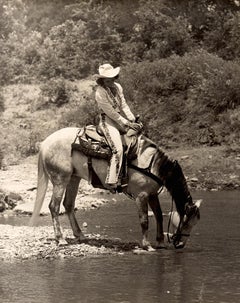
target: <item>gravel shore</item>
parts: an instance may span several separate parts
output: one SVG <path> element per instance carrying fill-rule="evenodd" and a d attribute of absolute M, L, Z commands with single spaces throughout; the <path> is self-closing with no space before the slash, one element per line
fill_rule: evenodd
<path fill-rule="evenodd" d="M 0 228 L 1 232 L 0 237 L 0 260 L 7 262 L 22 260 L 20 261 L 31 259 L 31 260 L 44 259 L 63 259 L 77 257 L 95 256 L 99 255 L 114 254 L 122 254 L 127 251 L 130 251 L 139 246 L 138 243 L 125 243 L 118 239 L 109 239 L 103 238 L 98 234 L 87 234 L 85 243 L 75 243 L 75 240 L 72 235 L 72 231 L 69 229 L 64 229 L 64 235 L 68 243 L 67 245 L 57 245 L 54 239 L 54 235 L 52 226 L 34 227 L 4 225 L 0 223 Z"/>

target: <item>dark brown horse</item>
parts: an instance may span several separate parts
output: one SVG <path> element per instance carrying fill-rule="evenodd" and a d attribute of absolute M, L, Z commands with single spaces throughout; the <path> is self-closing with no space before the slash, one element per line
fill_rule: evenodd
<path fill-rule="evenodd" d="M 176 248 L 183 248 L 189 236 L 191 229 L 197 222 L 199 218 L 199 203 L 193 203 L 184 175 L 177 161 L 170 160 L 152 141 L 141 135 L 140 140 L 140 145 L 137 158 L 133 161 L 128 169 L 129 182 L 125 193 L 135 199 L 138 211 L 143 238 L 142 243 L 143 247 L 151 249 L 151 246 L 148 240 L 148 206 L 149 204 L 155 216 L 157 223 L 157 247 L 164 246 L 163 220 L 161 208 L 158 198 L 159 190 L 162 186 L 166 187 L 175 203 L 180 220 L 177 230 L 173 237 L 173 242 Z M 89 176 L 87 157 L 82 153 L 78 151 L 71 152 L 71 144 L 74 140 L 79 129 L 77 128 L 64 128 L 53 133 L 42 142 L 39 155 L 38 168 L 38 184 L 36 200 L 32 217 L 29 224 L 34 226 L 39 215 L 46 192 L 49 178 L 53 185 L 52 197 L 49 206 L 52 217 L 56 241 L 59 243 L 64 243 L 59 221 L 59 212 L 60 204 L 62 200 L 72 228 L 74 236 L 81 241 L 84 236 L 77 222 L 74 211 L 75 201 L 80 181 L 82 179 L 88 180 Z M 92 166 L 104 186 L 108 164 L 106 160 L 92 158 Z"/>

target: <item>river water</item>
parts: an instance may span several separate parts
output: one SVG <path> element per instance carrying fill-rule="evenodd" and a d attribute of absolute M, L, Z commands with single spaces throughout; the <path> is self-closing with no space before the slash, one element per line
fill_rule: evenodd
<path fill-rule="evenodd" d="M 166 249 L 153 253 L 136 255 L 131 252 L 116 255 L 76 258 L 64 260 L 42 260 L 11 263 L 2 263 L 0 267 L 0 303 L 70 303 L 103 303 L 114 302 L 153 303 L 157 302 L 170 303 L 192 303 L 197 302 L 209 303 L 240 302 L 240 239 L 239 235 L 240 227 L 240 203 L 239 192 L 205 192 L 193 194 L 194 198 L 204 198 L 201 207 L 201 219 L 192 231 L 191 238 L 183 250 Z M 122 196 L 117 203 L 94 210 L 76 213 L 79 221 L 88 223 L 87 233 L 95 232 L 127 241 L 138 241 L 140 237 L 140 228 L 134 202 L 127 200 Z M 171 201 L 167 196 L 162 199 L 162 211 L 169 212 Z M 155 225 L 154 218 L 150 218 L 150 237 L 153 241 L 155 237 Z M 62 217 L 63 227 L 69 228 L 66 218 Z M 42 218 L 42 224 L 51 224 L 49 218 Z M 14 224 L 23 224 L 23 219 L 15 219 Z"/>

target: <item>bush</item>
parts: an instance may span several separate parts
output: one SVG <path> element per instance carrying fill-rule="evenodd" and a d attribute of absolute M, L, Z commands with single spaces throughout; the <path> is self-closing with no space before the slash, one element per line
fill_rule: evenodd
<path fill-rule="evenodd" d="M 222 112 L 228 109 L 233 109 L 237 108 L 240 104 L 240 89 L 239 85 L 240 81 L 240 66 L 233 62 L 229 62 L 218 59 L 220 60 L 213 65 L 208 66 L 208 74 L 206 78 L 202 82 L 198 89 L 199 94 L 198 95 L 199 99 L 202 100 L 202 104 L 211 109 L 215 115 L 217 115 Z"/>
<path fill-rule="evenodd" d="M 74 19 L 77 21 L 68 20 L 64 23 L 54 27 L 50 30 L 49 34 L 45 39 L 40 50 L 41 58 L 38 70 L 41 78 L 63 77 L 71 80 L 84 78 L 95 72 L 98 66 L 102 63 L 108 61 L 118 65 L 121 60 L 121 40 L 120 35 L 116 33 L 115 28 L 112 24 L 111 15 L 101 8 L 96 7 L 91 8 L 93 2 L 87 3 L 82 2 L 76 5 Z"/>
<path fill-rule="evenodd" d="M 155 61 L 159 59 L 168 57 L 174 54 L 181 55 L 192 49 L 194 42 L 191 37 L 191 34 L 189 28 L 189 24 L 184 16 L 177 17 L 165 12 L 167 11 L 165 6 L 161 0 L 155 1 L 149 0 L 147 1 L 140 1 L 140 6 L 138 10 L 135 14 L 136 20 L 137 18 L 130 40 L 123 46 L 123 56 L 125 61 L 130 62 L 139 62 L 143 60 Z"/>
<path fill-rule="evenodd" d="M 240 91 L 239 87 L 240 77 L 240 67 L 233 62 L 227 62 L 220 58 L 205 51 L 198 51 L 179 56 L 173 56 L 169 58 L 156 61 L 154 63 L 144 62 L 134 64 L 123 69 L 123 75 L 120 80 L 122 82 L 126 97 L 132 104 L 133 111 L 141 114 L 146 130 L 151 135 L 152 139 L 163 142 L 166 144 L 187 143 L 193 145 L 204 144 L 202 143 L 219 144 L 219 135 L 222 142 L 229 137 L 231 131 L 228 125 L 225 125 L 225 131 L 221 131 L 222 127 L 219 121 L 219 115 L 227 110 L 239 110 L 240 101 Z M 205 140 L 199 139 L 203 132 L 209 139 Z M 173 135 L 168 136 L 169 132 Z"/>
<path fill-rule="evenodd" d="M 216 134 L 220 138 L 221 142 L 226 144 L 229 145 L 233 145 L 233 147 L 236 143 L 239 147 L 240 138 L 240 134 L 239 131 L 235 131 L 240 129 L 240 112 L 239 108 L 234 110 L 228 110 L 225 112 L 219 115 L 218 120 L 219 123 L 214 126 Z"/>
<path fill-rule="evenodd" d="M 5 110 L 4 101 L 5 103 L 4 97 L 1 91 L 0 89 L 0 115 L 2 111 L 3 112 Z"/>
<path fill-rule="evenodd" d="M 54 104 L 59 107 L 66 103 L 68 103 L 71 97 L 72 92 L 76 89 L 71 83 L 67 81 L 63 78 L 53 78 L 46 82 L 46 83 L 42 84 L 40 88 L 41 90 L 39 101 L 38 109 L 40 109 L 43 107 L 49 106 L 50 104 Z"/>
<path fill-rule="evenodd" d="M 93 96 L 82 96 L 78 101 L 78 103 L 75 103 L 71 104 L 71 108 L 70 108 L 63 113 L 62 118 L 59 122 L 59 127 L 78 126 L 80 127 L 91 124 L 95 124 L 98 122 L 96 121 L 98 112 L 96 104 L 94 100 Z"/>
<path fill-rule="evenodd" d="M 4 155 L 2 150 L 0 147 L 0 170 L 2 168 L 2 164 L 4 157 Z"/>

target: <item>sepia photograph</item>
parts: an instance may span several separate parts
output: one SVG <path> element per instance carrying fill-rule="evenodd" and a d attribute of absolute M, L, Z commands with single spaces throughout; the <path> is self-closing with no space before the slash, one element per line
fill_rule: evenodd
<path fill-rule="evenodd" d="M 0 303 L 236 303 L 240 302 L 240 105 L 240 1 L 235 0 L 0 0 L 0 287 Z"/>

